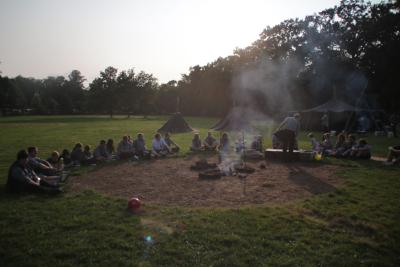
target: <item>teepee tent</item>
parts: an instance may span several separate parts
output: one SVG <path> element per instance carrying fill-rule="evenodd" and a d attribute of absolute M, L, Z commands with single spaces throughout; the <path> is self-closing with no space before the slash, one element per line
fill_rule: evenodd
<path fill-rule="evenodd" d="M 182 115 L 178 112 L 173 114 L 165 124 L 159 129 L 158 128 L 158 132 L 163 133 L 167 133 L 165 132 L 172 133 L 178 133 L 189 132 L 193 131 L 193 130 L 190 125 L 186 122 Z"/>

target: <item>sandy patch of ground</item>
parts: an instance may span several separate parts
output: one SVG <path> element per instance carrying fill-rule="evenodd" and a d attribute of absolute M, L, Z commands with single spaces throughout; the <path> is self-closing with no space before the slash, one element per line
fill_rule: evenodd
<path fill-rule="evenodd" d="M 126 162 L 119 164 L 105 166 L 84 176 L 72 177 L 70 183 L 73 191 L 79 191 L 90 189 L 109 195 L 128 199 L 134 196 L 139 196 L 145 203 L 154 204 L 186 206 L 221 207 L 234 207 L 244 205 L 272 203 L 280 203 L 296 199 L 309 197 L 313 195 L 333 191 L 343 181 L 335 175 L 336 166 L 307 162 L 287 163 L 264 161 L 246 163 L 257 170 L 244 179 L 240 179 L 236 176 L 227 176 L 214 180 L 198 179 L 198 171 L 191 171 L 190 166 L 199 159 L 199 155 L 183 158 L 170 158 L 140 162 Z M 208 162 L 217 162 L 217 156 L 207 157 Z M 266 169 L 259 168 L 261 163 L 265 163 Z"/>

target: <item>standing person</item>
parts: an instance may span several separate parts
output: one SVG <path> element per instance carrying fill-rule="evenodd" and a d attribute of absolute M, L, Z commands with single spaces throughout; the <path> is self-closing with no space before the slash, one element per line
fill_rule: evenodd
<path fill-rule="evenodd" d="M 327 112 L 325 112 L 321 118 L 321 122 L 322 130 L 324 133 L 329 132 L 330 129 L 329 124 L 329 117 Z"/>
<path fill-rule="evenodd" d="M 119 143 L 117 149 L 117 155 L 119 159 L 127 159 L 133 157 L 134 153 L 133 146 L 131 142 L 129 142 L 128 136 L 125 135 Z"/>
<path fill-rule="evenodd" d="M 7 185 L 7 189 L 11 192 L 17 193 L 24 192 L 50 192 L 57 193 L 61 192 L 58 186 L 59 177 L 46 177 L 42 178 L 37 175 L 29 166 L 29 158 L 28 153 L 24 150 L 20 150 L 17 155 L 17 160 L 10 166 L 8 176 Z"/>
<path fill-rule="evenodd" d="M 293 150 L 296 143 L 296 137 L 298 136 L 300 128 L 300 115 L 301 114 L 297 113 L 293 115 L 295 116 L 290 116 L 285 118 L 284 120 L 280 125 L 275 133 L 277 138 L 281 141 L 282 145 L 282 150 L 285 154 L 289 149 L 289 153 L 293 153 Z"/>

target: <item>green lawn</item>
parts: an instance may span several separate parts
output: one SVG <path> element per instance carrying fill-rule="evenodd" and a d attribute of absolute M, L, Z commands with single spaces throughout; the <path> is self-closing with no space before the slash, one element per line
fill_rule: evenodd
<path fill-rule="evenodd" d="M 125 211 L 126 200 L 110 198 L 90 191 L 79 194 L 68 193 L 55 197 L 30 195 L 14 196 L 3 193 L 7 170 L 19 149 L 34 145 L 40 147 L 40 154 L 44 159 L 53 150 L 71 149 L 77 141 L 94 147 L 100 139 L 113 138 L 116 142 L 125 133 L 135 136 L 137 132 L 143 132 L 149 144 L 152 135 L 162 124 L 167 117 L 133 118 L 118 117 L 113 119 L 100 116 L 0 117 L 0 266 L 236 266 L 400 266 L 400 168 L 386 167 L 374 162 L 357 162 L 345 160 L 324 160 L 325 164 L 340 165 L 339 175 L 345 179 L 344 185 L 334 192 L 319 195 L 305 200 L 292 202 L 281 205 L 270 205 L 232 209 L 217 209 L 146 206 L 146 213 L 140 216 L 132 216 Z M 368 141 L 373 147 L 373 155 L 384 156 L 389 146 L 400 140 L 368 136 Z M 188 117 L 189 123 L 204 135 L 207 130 L 217 119 Z M 183 154 L 190 143 L 191 134 L 180 134 L 172 136 L 184 149 Z M 268 128 L 260 128 L 264 134 L 266 146 L 270 144 Z M 301 147 L 310 147 L 303 132 L 299 142 Z M 144 236 L 151 236 L 154 242 L 144 242 Z"/>

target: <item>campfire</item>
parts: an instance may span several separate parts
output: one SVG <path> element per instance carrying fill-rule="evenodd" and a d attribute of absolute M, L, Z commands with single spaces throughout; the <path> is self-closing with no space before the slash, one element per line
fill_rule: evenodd
<path fill-rule="evenodd" d="M 243 162 L 239 162 L 227 164 L 222 164 L 218 165 L 214 163 L 208 163 L 205 159 L 197 161 L 194 165 L 190 166 L 191 170 L 199 171 L 199 179 L 218 179 L 224 176 L 236 176 L 242 179 L 246 178 L 248 174 L 254 173 L 255 169 L 247 165 Z"/>

